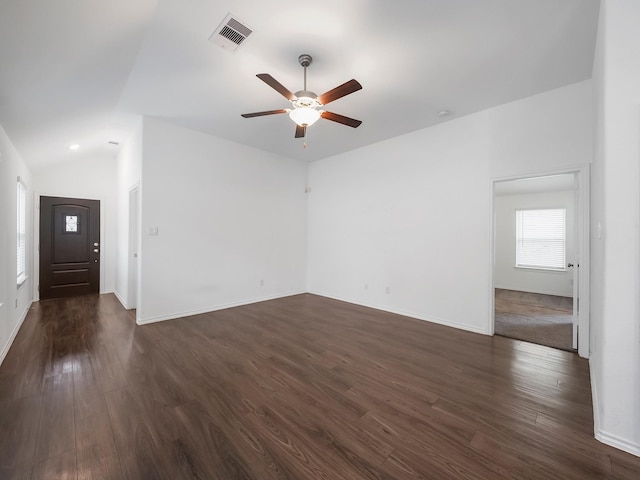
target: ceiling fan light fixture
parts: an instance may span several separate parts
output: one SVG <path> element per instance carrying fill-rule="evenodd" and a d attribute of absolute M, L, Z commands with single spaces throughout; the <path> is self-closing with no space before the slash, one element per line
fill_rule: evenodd
<path fill-rule="evenodd" d="M 299 126 L 311 126 L 320 118 L 321 114 L 319 111 L 314 108 L 306 107 L 300 107 L 291 110 L 289 114 L 290 118 Z"/>

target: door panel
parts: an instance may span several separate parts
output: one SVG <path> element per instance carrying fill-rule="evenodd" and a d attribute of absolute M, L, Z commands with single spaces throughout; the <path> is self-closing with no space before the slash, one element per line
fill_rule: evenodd
<path fill-rule="evenodd" d="M 579 322 L 580 315 L 579 308 L 579 265 L 581 253 L 580 250 L 580 236 L 579 232 L 581 207 L 580 200 L 580 192 L 579 175 L 576 171 L 574 174 L 574 183 L 575 187 L 574 198 L 574 233 L 573 237 L 574 247 L 574 262 L 572 267 L 573 293 L 573 318 L 572 341 L 572 347 L 577 350 L 578 348 Z"/>
<path fill-rule="evenodd" d="M 100 265 L 100 201 L 94 200 L 42 196 L 40 202 L 40 298 L 44 299 L 95 293 L 99 293 Z"/>

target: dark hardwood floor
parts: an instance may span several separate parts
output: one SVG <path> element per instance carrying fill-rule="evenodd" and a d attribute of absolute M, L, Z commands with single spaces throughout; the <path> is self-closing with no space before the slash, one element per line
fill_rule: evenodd
<path fill-rule="evenodd" d="M 124 310 L 112 294 L 35 302 L 0 370 L 0 478 L 5 479 L 403 479 L 640 479 L 640 459 L 603 445 L 594 439 L 588 363 L 574 354 L 506 338 L 483 336 L 315 296 L 302 295 L 141 327 L 135 325 L 133 314 Z"/>

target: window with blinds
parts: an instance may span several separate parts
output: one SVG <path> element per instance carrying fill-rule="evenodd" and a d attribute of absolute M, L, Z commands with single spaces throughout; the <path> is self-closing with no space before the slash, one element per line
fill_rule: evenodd
<path fill-rule="evenodd" d="M 17 284 L 20 285 L 26 280 L 26 200 L 26 187 L 18 177 L 17 188 Z"/>
<path fill-rule="evenodd" d="M 521 210 L 516 210 L 516 267 L 542 269 L 562 271 L 566 270 L 566 209 L 561 208 L 557 209 Z"/>

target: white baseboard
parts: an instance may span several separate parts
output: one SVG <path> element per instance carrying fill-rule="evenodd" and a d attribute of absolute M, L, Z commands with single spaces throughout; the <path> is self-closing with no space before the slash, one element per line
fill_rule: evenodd
<path fill-rule="evenodd" d="M 599 394 L 598 385 L 595 381 L 596 376 L 594 374 L 591 360 L 589 361 L 591 384 L 594 419 L 594 435 L 597 440 L 605 444 L 634 455 L 640 456 L 640 445 L 635 442 L 629 441 L 618 436 L 605 431 L 601 428 L 601 423 L 599 403 Z"/>
<path fill-rule="evenodd" d="M 595 438 L 599 441 L 605 444 L 618 449 L 634 455 L 640 457 L 640 445 L 634 442 L 631 442 L 625 439 L 623 439 L 615 435 L 600 431 L 596 431 Z"/>
<path fill-rule="evenodd" d="M 459 323 L 429 315 L 426 316 L 409 311 L 371 304 L 364 303 L 350 299 L 330 294 L 322 293 L 313 291 L 309 291 L 308 293 L 329 298 L 348 303 L 387 312 L 404 316 L 441 325 L 454 328 L 460 329 L 474 333 L 488 335 L 488 332 L 483 328 L 471 325 Z"/>
<path fill-rule="evenodd" d="M 597 439 L 597 434 L 600 430 L 600 415 L 599 402 L 598 385 L 595 380 L 596 376 L 593 370 L 593 358 L 589 358 L 589 365 L 590 375 L 592 398 L 592 403 L 594 419 L 594 435 Z"/>
<path fill-rule="evenodd" d="M 121 304 L 125 309 L 125 310 L 129 310 L 130 309 L 127 304 L 124 300 L 120 293 L 116 290 L 115 290 L 111 293 L 113 293 Z"/>
<path fill-rule="evenodd" d="M 207 313 L 245 305 L 297 295 L 307 293 L 303 290 L 270 296 L 260 297 L 252 299 L 229 303 L 204 307 L 196 310 L 177 312 L 163 316 L 148 318 L 145 319 L 139 318 L 135 320 L 138 325 L 143 325 L 165 321 L 180 318 Z"/>
<path fill-rule="evenodd" d="M 22 314 L 19 320 L 11 333 L 10 337 L 0 353 L 0 365 L 2 364 L 20 329 L 27 315 L 32 304 L 32 302 L 29 302 Z"/>

